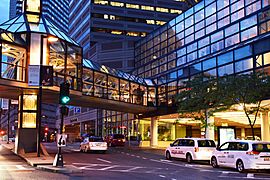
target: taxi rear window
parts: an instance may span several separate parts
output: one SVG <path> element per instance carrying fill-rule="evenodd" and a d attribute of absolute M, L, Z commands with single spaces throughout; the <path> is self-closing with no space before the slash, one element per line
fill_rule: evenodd
<path fill-rule="evenodd" d="M 264 152 L 270 152 L 270 143 L 255 143 L 257 144 L 253 144 L 252 143 L 253 151 Z"/>
<path fill-rule="evenodd" d="M 212 140 L 198 140 L 198 147 L 216 147 L 215 142 Z"/>
<path fill-rule="evenodd" d="M 103 138 L 93 137 L 95 138 L 89 138 L 89 142 L 104 142 Z"/>

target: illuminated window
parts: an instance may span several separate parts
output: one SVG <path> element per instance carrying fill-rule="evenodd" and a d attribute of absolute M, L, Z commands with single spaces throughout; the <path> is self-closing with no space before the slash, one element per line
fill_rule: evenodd
<path fill-rule="evenodd" d="M 110 19 L 113 20 L 115 20 L 115 16 L 114 15 L 110 15 Z"/>
<path fill-rule="evenodd" d="M 141 37 L 145 37 L 146 35 L 146 33 L 142 32 L 141 35 Z"/>
<path fill-rule="evenodd" d="M 154 7 L 150 6 L 143 6 L 142 4 L 141 9 L 144 10 L 154 11 Z"/>
<path fill-rule="evenodd" d="M 95 4 L 108 5 L 108 1 L 100 0 L 94 0 L 94 2 Z"/>
<path fill-rule="evenodd" d="M 111 34 L 115 34 L 120 35 L 122 34 L 122 31 L 114 30 L 113 31 L 112 29 Z"/>
<path fill-rule="evenodd" d="M 156 25 L 163 25 L 167 22 L 162 21 L 156 21 Z"/>
<path fill-rule="evenodd" d="M 165 8 L 156 7 L 156 11 L 163 12 L 164 12 L 168 13 L 169 11 L 169 9 Z"/>
<path fill-rule="evenodd" d="M 130 8 L 139 9 L 139 5 L 133 4 L 126 4 L 126 8 Z"/>
<path fill-rule="evenodd" d="M 147 24 L 155 24 L 155 20 L 146 20 Z"/>
<path fill-rule="evenodd" d="M 109 17 L 109 15 L 105 14 L 104 15 L 104 19 L 108 19 Z"/>
<path fill-rule="evenodd" d="M 170 9 L 171 13 L 181 14 L 183 12 L 180 10 L 171 9 L 171 11 Z"/>
<path fill-rule="evenodd" d="M 116 2 L 110 2 L 111 6 L 122 7 L 124 7 L 124 3 Z"/>
<path fill-rule="evenodd" d="M 127 35 L 130 36 L 139 36 L 139 33 L 137 32 L 127 32 Z"/>

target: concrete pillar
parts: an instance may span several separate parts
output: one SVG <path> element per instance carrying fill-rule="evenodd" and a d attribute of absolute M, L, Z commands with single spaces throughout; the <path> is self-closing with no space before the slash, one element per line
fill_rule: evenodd
<path fill-rule="evenodd" d="M 264 141 L 270 141 L 270 126 L 269 121 L 270 123 L 269 118 L 269 112 L 265 112 L 261 113 L 261 140 Z"/>
<path fill-rule="evenodd" d="M 151 117 L 151 121 L 150 134 L 151 135 L 150 140 L 150 145 L 151 147 L 155 147 L 158 146 L 158 118 L 156 117 Z"/>
<path fill-rule="evenodd" d="M 241 139 L 244 140 L 246 135 L 245 134 L 245 128 L 241 128 Z"/>
<path fill-rule="evenodd" d="M 214 126 L 214 117 L 208 117 L 207 121 L 207 125 L 208 124 L 206 128 L 206 133 L 205 131 L 206 135 L 205 138 L 206 136 L 206 138 L 214 140 L 215 139 Z"/>

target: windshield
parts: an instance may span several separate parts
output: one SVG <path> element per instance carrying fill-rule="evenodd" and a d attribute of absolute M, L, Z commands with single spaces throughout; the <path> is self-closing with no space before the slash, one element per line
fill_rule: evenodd
<path fill-rule="evenodd" d="M 124 135 L 120 134 L 114 134 L 113 137 L 115 139 L 124 139 Z"/>
<path fill-rule="evenodd" d="M 264 152 L 270 152 L 270 143 L 265 143 L 267 144 L 261 143 L 257 143 L 252 145 L 253 149 L 253 151 Z"/>
<path fill-rule="evenodd" d="M 212 140 L 198 140 L 198 147 L 216 147 L 215 142 Z"/>

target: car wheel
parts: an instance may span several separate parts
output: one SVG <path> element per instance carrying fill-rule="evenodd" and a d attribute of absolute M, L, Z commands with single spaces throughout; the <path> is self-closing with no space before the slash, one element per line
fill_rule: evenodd
<path fill-rule="evenodd" d="M 244 164 L 242 160 L 238 160 L 236 163 L 236 167 L 237 171 L 242 173 L 243 172 L 245 171 Z"/>
<path fill-rule="evenodd" d="M 192 158 L 191 154 L 188 153 L 186 156 L 186 159 L 187 163 L 191 163 L 192 162 Z"/>
<path fill-rule="evenodd" d="M 167 151 L 166 154 L 166 158 L 167 160 L 171 160 L 171 156 L 169 151 Z"/>
<path fill-rule="evenodd" d="M 219 167 L 218 164 L 216 157 L 212 157 L 211 160 L 211 164 L 213 168 L 218 168 Z"/>

